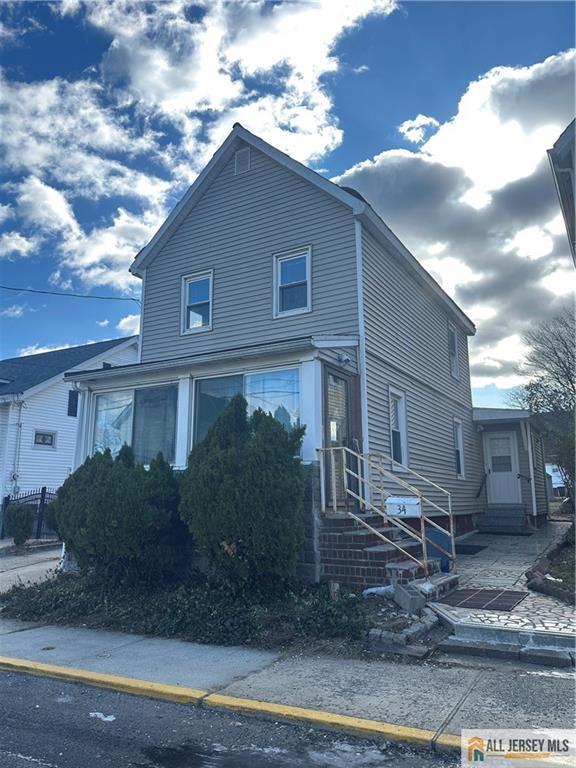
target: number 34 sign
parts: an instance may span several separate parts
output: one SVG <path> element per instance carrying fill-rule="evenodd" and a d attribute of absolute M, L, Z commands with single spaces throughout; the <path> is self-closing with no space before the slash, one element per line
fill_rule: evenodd
<path fill-rule="evenodd" d="M 395 496 L 391 496 L 386 499 L 386 514 L 392 517 L 416 518 L 421 517 L 421 509 L 420 498 L 412 496 L 407 497 Z"/>

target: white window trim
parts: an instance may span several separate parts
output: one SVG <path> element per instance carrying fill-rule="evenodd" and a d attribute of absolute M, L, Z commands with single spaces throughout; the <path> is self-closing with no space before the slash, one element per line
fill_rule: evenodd
<path fill-rule="evenodd" d="M 463 423 L 461 419 L 454 417 L 453 420 L 453 442 L 456 434 L 458 434 L 459 442 L 458 446 L 454 445 L 454 449 L 458 448 L 460 455 L 460 473 L 456 472 L 458 480 L 459 479 L 465 480 L 465 466 L 464 443 Z M 455 427 L 459 430 L 456 433 Z"/>
<path fill-rule="evenodd" d="M 273 254 L 273 315 L 274 319 L 303 314 L 312 312 L 311 265 L 311 246 L 305 246 L 288 251 Z M 306 256 L 307 303 L 305 307 L 295 309 L 281 312 L 279 309 L 280 304 L 279 300 L 280 284 L 280 271 L 279 266 L 282 261 L 301 256 Z"/>
<path fill-rule="evenodd" d="M 214 270 L 205 270 L 207 271 L 182 276 L 181 281 L 181 335 L 187 335 L 210 331 L 213 329 L 213 289 L 214 277 L 213 279 Z M 209 321 L 208 325 L 194 328 L 186 328 L 187 302 L 187 287 L 189 282 L 204 279 L 209 278 L 209 302 L 210 306 L 209 313 Z"/>
<path fill-rule="evenodd" d="M 451 323 L 448 324 L 448 359 L 450 372 L 450 376 L 455 380 L 460 380 L 460 362 L 459 358 L 460 346 L 459 334 L 455 326 Z M 454 335 L 455 345 L 455 371 L 452 370 L 452 360 L 450 348 L 450 337 L 452 333 Z"/>
<path fill-rule="evenodd" d="M 394 468 L 409 467 L 409 456 L 407 430 L 407 420 L 406 393 L 389 385 L 389 425 L 390 455 Z M 392 396 L 399 398 L 401 405 L 399 414 L 400 420 L 400 430 L 403 463 L 395 461 L 393 457 L 392 424 L 391 414 L 392 412 Z"/>
<path fill-rule="evenodd" d="M 32 447 L 34 450 L 49 451 L 55 451 L 57 448 L 57 431 L 47 429 L 35 428 L 33 432 L 32 443 Z M 53 445 L 44 445 L 35 443 L 35 438 L 37 433 L 44 434 L 49 434 L 53 436 Z"/>

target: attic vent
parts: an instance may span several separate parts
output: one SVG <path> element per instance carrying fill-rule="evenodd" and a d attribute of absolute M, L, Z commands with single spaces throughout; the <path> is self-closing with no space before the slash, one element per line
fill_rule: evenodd
<path fill-rule="evenodd" d="M 250 147 L 245 147 L 235 152 L 235 176 L 246 172 L 250 169 Z"/>

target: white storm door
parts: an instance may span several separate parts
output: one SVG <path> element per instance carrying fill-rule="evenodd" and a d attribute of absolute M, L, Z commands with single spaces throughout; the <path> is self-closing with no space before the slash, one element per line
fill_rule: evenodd
<path fill-rule="evenodd" d="M 487 488 L 488 502 L 494 504 L 500 503 L 505 504 L 521 503 L 520 480 L 518 476 L 519 471 L 516 433 L 512 432 L 484 432 L 487 479 Z"/>

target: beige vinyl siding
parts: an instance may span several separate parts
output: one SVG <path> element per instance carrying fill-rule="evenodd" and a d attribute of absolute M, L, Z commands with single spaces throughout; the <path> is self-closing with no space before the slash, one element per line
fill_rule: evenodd
<path fill-rule="evenodd" d="M 169 358 L 321 333 L 354 334 L 358 332 L 354 227 L 351 210 L 263 154 L 251 147 L 250 171 L 234 176 L 234 157 L 225 165 L 208 190 L 146 269 L 146 288 L 143 307 L 142 362 Z M 303 246 L 311 246 L 312 286 L 312 312 L 273 319 L 273 254 Z M 181 277 L 213 269 L 213 330 L 181 335 Z"/>
<path fill-rule="evenodd" d="M 389 253 L 364 228 L 362 238 L 366 348 L 366 369 L 370 450 L 390 455 L 389 386 L 405 394 L 409 467 L 451 492 L 454 513 L 465 514 L 480 512 L 484 505 L 484 493 L 477 498 L 484 472 L 480 441 L 473 423 L 466 334 L 448 314 L 443 306 Z M 465 479 L 458 479 L 455 464 L 453 429 L 454 417 L 462 422 Z M 450 373 L 448 342 L 449 322 L 457 329 L 459 344 L 459 379 L 455 380 Z M 445 507 L 445 497 L 432 493 L 431 499 Z"/>

